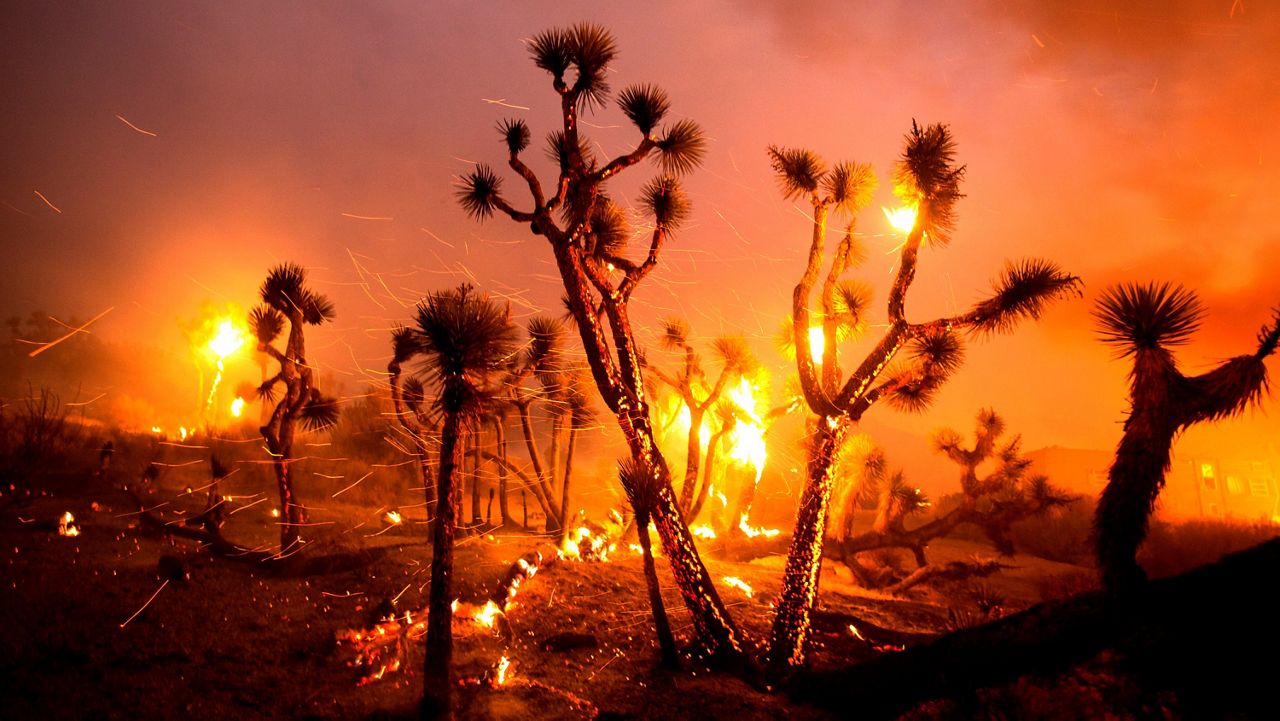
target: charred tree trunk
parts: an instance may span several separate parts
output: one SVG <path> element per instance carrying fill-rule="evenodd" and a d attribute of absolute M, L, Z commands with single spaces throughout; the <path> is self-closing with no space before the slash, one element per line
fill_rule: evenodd
<path fill-rule="evenodd" d="M 431 576 L 424 675 L 424 694 L 422 712 L 425 718 L 447 717 L 451 714 L 452 600 L 453 547 L 456 523 L 456 509 L 454 493 L 457 471 L 462 464 L 460 439 L 461 425 L 459 414 L 455 411 L 446 413 L 442 430 L 440 460 L 437 487 L 437 513 L 433 529 Z M 445 392 L 457 394 L 454 389 Z"/>
<path fill-rule="evenodd" d="M 771 634 L 769 665 L 772 674 L 783 675 L 803 664 L 811 614 L 816 600 L 828 506 L 831 494 L 833 457 L 848 427 L 843 417 L 819 417 L 808 465 L 809 478 L 802 495 L 784 574 L 784 582 Z"/>
<path fill-rule="evenodd" d="M 694 402 L 691 394 L 686 400 L 686 404 L 690 411 L 690 425 L 687 442 L 687 451 L 684 478 L 681 489 L 680 498 L 681 507 L 687 514 L 686 518 L 689 523 L 693 522 L 695 515 L 692 511 L 697 493 L 699 473 L 701 458 L 701 443 L 700 432 L 705 414 L 699 404 Z"/>
<path fill-rule="evenodd" d="M 498 491 L 498 502 L 502 526 L 507 527 L 514 524 L 510 513 L 508 491 L 508 473 L 505 465 L 507 458 L 507 444 L 504 423 L 502 417 L 495 417 L 492 422 L 497 456 L 501 461 L 497 463 Z"/>
<path fill-rule="evenodd" d="M 642 549 L 644 571 L 648 587 L 649 598 L 661 654 L 661 663 L 664 667 L 673 668 L 678 665 L 678 655 L 674 637 L 664 605 L 651 546 L 649 512 L 637 509 L 636 518 L 639 543 Z"/>
<path fill-rule="evenodd" d="M 570 487 L 572 475 L 572 466 L 577 437 L 580 430 L 575 423 L 570 426 L 565 457 L 563 479 L 561 488 L 562 492 L 560 507 L 564 518 L 558 540 L 563 541 L 568 532 L 569 521 L 573 517 L 570 511 Z"/>

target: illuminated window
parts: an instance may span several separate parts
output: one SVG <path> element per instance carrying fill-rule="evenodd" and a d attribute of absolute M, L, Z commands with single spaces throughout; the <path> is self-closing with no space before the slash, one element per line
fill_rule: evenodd
<path fill-rule="evenodd" d="M 1239 477 L 1229 475 L 1226 479 L 1227 490 L 1232 494 L 1242 494 L 1244 491 L 1243 483 Z"/>
<path fill-rule="evenodd" d="M 1216 471 L 1213 463 L 1200 463 L 1200 473 L 1205 488 L 1211 490 L 1217 490 L 1216 477 Z"/>

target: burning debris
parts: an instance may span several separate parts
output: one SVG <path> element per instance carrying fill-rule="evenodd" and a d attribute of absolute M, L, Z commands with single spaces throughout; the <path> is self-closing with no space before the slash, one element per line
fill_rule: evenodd
<path fill-rule="evenodd" d="M 739 590 L 748 598 L 752 598 L 754 592 L 752 587 L 740 578 L 732 576 L 727 576 L 722 579 L 725 584 Z"/>
<path fill-rule="evenodd" d="M 81 530 L 73 515 L 70 511 L 66 511 L 59 518 L 57 527 L 57 531 L 60 536 L 71 537 L 80 536 Z"/>
<path fill-rule="evenodd" d="M 357 684 L 362 686 L 401 670 L 407 658 L 410 643 L 422 640 L 426 634 L 427 614 L 425 610 L 388 615 L 369 629 L 351 629 L 338 632 L 336 640 L 340 646 L 349 646 L 355 654 L 349 665 L 361 671 Z M 559 553 L 548 556 L 537 550 L 524 554 L 513 563 L 484 604 L 454 600 L 452 606 L 454 623 L 469 623 L 484 629 L 500 629 L 499 620 L 511 606 L 522 583 L 531 578 L 547 563 L 561 557 Z"/>

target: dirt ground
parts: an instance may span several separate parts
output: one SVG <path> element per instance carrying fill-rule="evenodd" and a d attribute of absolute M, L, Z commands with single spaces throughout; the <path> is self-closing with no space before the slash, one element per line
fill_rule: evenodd
<path fill-rule="evenodd" d="M 400 526 L 385 522 L 385 509 L 332 503 L 315 510 L 307 555 L 359 561 L 281 573 L 212 556 L 192 541 L 170 539 L 140 527 L 124 493 L 106 484 L 81 480 L 46 486 L 31 502 L 0 509 L 0 545 L 5 559 L 0 607 L 0 671 L 6 679 L 0 699 L 6 718 L 412 718 L 421 687 L 422 644 L 414 644 L 404 670 L 359 686 L 364 669 L 351 667 L 354 654 L 335 640 L 342 630 L 367 628 L 390 609 L 398 613 L 425 608 L 430 553 L 425 524 L 408 509 Z M 608 562 L 552 563 L 523 585 L 504 618 L 493 630 L 463 619 L 455 622 L 455 657 L 461 719 L 577 718 L 822 719 L 830 716 L 686 661 L 678 672 L 657 669 L 657 650 L 639 557 L 623 540 Z M 962 588 L 920 592 L 905 600 L 862 591 L 834 569 L 824 573 L 812 662 L 827 668 L 894 651 L 891 644 L 866 643 L 852 633 L 847 613 L 905 636 L 942 632 L 977 613 Z M 456 593 L 462 603 L 483 603 L 513 561 L 546 541 L 515 534 L 464 537 L 458 545 Z M 766 636 L 781 575 L 782 557 L 770 556 L 746 564 L 707 560 L 715 578 L 739 578 L 752 592 L 721 582 L 721 592 L 742 625 L 756 639 Z M 1006 562 L 1017 567 L 987 582 L 987 597 L 996 596 L 1004 611 L 1021 609 L 1039 601 L 1046 579 L 1069 577 L 1083 569 L 1020 555 Z M 235 510 L 227 529 L 240 542 L 269 544 L 277 530 L 267 502 Z M 159 489 L 163 511 L 199 510 L 200 496 L 170 482 Z M 666 601 L 678 637 L 688 633 L 687 617 L 659 558 Z M 938 560 L 992 553 L 974 543 L 947 540 L 932 548 Z M 58 534 L 57 519 L 68 510 L 79 523 L 79 536 Z M 545 642 L 558 636 L 576 647 L 549 651 Z M 509 661 L 502 686 L 492 683 L 502 658 Z"/>

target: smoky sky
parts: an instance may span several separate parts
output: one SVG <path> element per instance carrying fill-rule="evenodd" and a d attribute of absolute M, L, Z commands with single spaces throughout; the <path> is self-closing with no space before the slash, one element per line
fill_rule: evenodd
<path fill-rule="evenodd" d="M 539 136 L 553 128 L 557 106 L 546 76 L 528 61 L 524 39 L 546 28 L 587 19 L 613 29 L 620 45 L 612 85 L 653 81 L 669 90 L 675 118 L 696 118 L 711 139 L 706 165 L 686 181 L 696 212 L 636 301 L 644 325 L 671 314 L 686 317 L 699 337 L 745 334 L 784 386 L 786 362 L 771 348 L 807 248 L 806 210 L 780 198 L 764 153 L 768 144 L 807 147 L 829 159 L 871 162 L 882 180 L 876 204 L 858 221 L 871 255 L 860 274 L 883 294 L 897 241 L 877 210 L 893 204 L 888 177 L 911 121 L 949 123 L 968 169 L 954 242 L 925 253 L 908 312 L 919 319 L 965 306 L 981 296 L 1007 259 L 1042 255 L 1083 277 L 1086 297 L 1058 305 L 1039 324 L 972 346 L 968 363 L 926 418 L 881 414 L 876 422 L 919 434 L 941 423 L 966 428 L 977 407 L 995 406 L 1036 445 L 1110 447 L 1123 417 L 1125 370 L 1093 338 L 1088 308 L 1103 287 L 1121 281 L 1168 280 L 1196 287 L 1211 312 L 1196 343 L 1180 353 L 1187 370 L 1248 350 L 1270 307 L 1280 303 L 1280 244 L 1273 217 L 1280 177 L 1280 15 L 1262 2 L 737 2 L 714 3 L 330 3 L 8 2 L 0 10 L 0 64 L 6 100 L 0 127 L 0 229 L 6 263 L 0 312 L 90 316 L 112 307 L 94 331 L 117 342 L 183 343 L 178 321 L 197 314 L 202 301 L 252 306 L 257 283 L 274 262 L 299 261 L 338 305 L 338 322 L 314 334 L 313 354 L 354 393 L 386 366 L 388 329 L 406 319 L 420 294 L 468 279 L 511 300 L 518 316 L 557 310 L 559 293 L 547 248 L 525 230 L 499 220 L 474 223 L 455 205 L 455 177 L 479 162 L 503 166 L 495 124 L 504 117 L 525 117 Z M 584 118 L 596 148 L 621 153 L 637 140 L 620 113 L 607 109 Z M 1229 426 L 1222 436 L 1274 442 L 1275 420 L 1259 414 Z M 625 202 L 657 168 L 645 166 L 610 189 Z"/>

